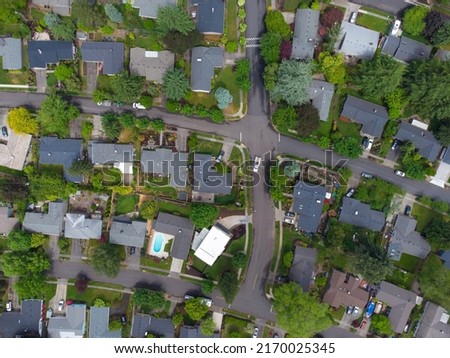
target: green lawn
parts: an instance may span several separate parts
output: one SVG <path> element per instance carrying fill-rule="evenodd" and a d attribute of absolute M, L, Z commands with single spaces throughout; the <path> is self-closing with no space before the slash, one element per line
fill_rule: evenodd
<path fill-rule="evenodd" d="M 115 208 L 115 214 L 117 215 L 121 215 L 129 213 L 135 211 L 135 208 L 138 203 L 139 197 L 136 195 L 131 195 L 123 196 L 118 194 L 117 196 L 116 194 L 116 200 L 117 200 Z"/>
<path fill-rule="evenodd" d="M 2 57 L 0 57 L 0 83 L 3 84 L 13 84 L 24 85 L 28 84 L 28 72 L 26 71 L 17 70 L 11 71 L 1 69 L 2 67 Z"/>
<path fill-rule="evenodd" d="M 278 268 L 278 273 L 282 275 L 287 275 L 288 270 L 283 264 L 283 258 L 286 253 L 294 250 L 294 242 L 298 240 L 308 243 L 309 239 L 305 236 L 292 228 L 294 227 L 285 225 L 283 227 L 283 242 L 281 248 L 280 262 Z M 276 229 L 276 235 L 279 235 L 279 233 Z M 277 228 L 278 230 L 278 223 Z"/>
<path fill-rule="evenodd" d="M 414 275 L 411 274 L 407 272 L 405 272 L 399 269 L 394 269 L 392 275 L 387 277 L 386 280 L 391 283 L 403 288 L 410 290 L 412 286 L 414 279 Z"/>
<path fill-rule="evenodd" d="M 191 207 L 188 205 L 184 205 L 180 203 L 175 203 L 162 200 L 158 202 L 159 210 L 159 211 L 181 216 L 185 217 L 189 217 L 189 216 L 191 212 Z"/>
<path fill-rule="evenodd" d="M 231 162 L 239 166 L 242 164 L 242 156 L 240 151 L 237 147 L 233 147 L 232 151 L 229 158 L 228 162 Z"/>
<path fill-rule="evenodd" d="M 216 261 L 213 266 L 207 267 L 204 272 L 207 276 L 213 280 L 217 280 L 218 281 L 221 277 L 223 272 L 227 271 L 228 270 L 233 269 L 232 262 L 232 258 L 227 256 L 221 255 Z"/>
<path fill-rule="evenodd" d="M 222 148 L 222 143 L 214 142 L 208 140 L 204 140 L 200 139 L 199 138 L 197 146 L 194 149 L 195 152 L 205 154 L 210 154 L 215 157 L 219 156 L 220 151 Z"/>
<path fill-rule="evenodd" d="M 403 253 L 399 261 L 395 262 L 394 265 L 402 269 L 411 273 L 414 273 L 415 270 L 420 261 L 420 258 L 404 253 Z"/>
<path fill-rule="evenodd" d="M 239 195 L 239 189 L 237 186 L 233 186 L 230 194 L 228 195 L 215 196 L 215 203 L 219 205 L 230 205 L 234 204 L 238 201 Z"/>
<path fill-rule="evenodd" d="M 232 240 L 230 244 L 225 251 L 225 252 L 233 255 L 234 254 L 238 252 L 243 252 L 245 247 L 245 233 L 243 236 L 238 239 Z"/>
<path fill-rule="evenodd" d="M 97 88 L 108 92 L 113 92 L 112 77 L 113 76 L 104 75 L 101 75 L 97 76 Z"/>
<path fill-rule="evenodd" d="M 56 284 L 46 284 L 44 288 L 44 292 L 43 293 L 44 299 L 48 305 L 48 303 L 55 295 L 56 293 Z"/>
<path fill-rule="evenodd" d="M 159 196 L 159 195 L 169 197 L 175 199 L 177 195 L 177 192 L 175 188 L 171 186 L 170 186 L 167 181 L 165 185 L 164 182 L 163 182 L 156 180 L 148 180 L 153 184 L 146 183 L 144 191 L 149 194 L 151 194 Z M 169 178 L 167 178 L 168 182 Z"/>
<path fill-rule="evenodd" d="M 417 225 L 416 230 L 419 232 L 423 232 L 423 231 L 426 227 L 431 222 L 433 218 L 437 216 L 441 216 L 442 215 L 438 213 L 421 205 L 417 203 L 413 205 L 412 211 L 412 215 L 417 221 Z"/>
<path fill-rule="evenodd" d="M 93 288 L 88 287 L 84 293 L 78 293 L 75 286 L 67 286 L 67 299 L 71 299 L 77 302 L 85 302 L 88 306 L 92 306 L 96 298 L 99 298 L 106 302 L 107 306 L 112 306 L 119 303 L 122 298 L 122 292 L 119 292 L 101 289 Z"/>
<path fill-rule="evenodd" d="M 169 257 L 165 260 L 157 261 L 151 257 L 141 256 L 140 260 L 140 264 L 144 266 L 154 267 L 160 269 L 169 270 L 171 266 L 172 261 L 172 257 Z"/>
<path fill-rule="evenodd" d="M 339 132 L 345 137 L 353 137 L 359 140 L 361 139 L 360 130 L 360 125 L 356 123 L 345 122 L 340 120 L 337 123 L 337 127 Z"/>
<path fill-rule="evenodd" d="M 185 99 L 191 104 L 196 105 L 202 105 L 208 108 L 215 106 L 217 103 L 213 93 L 192 92 L 191 92 L 189 96 L 189 97 Z"/>
<path fill-rule="evenodd" d="M 402 192 L 400 188 L 392 184 L 381 179 L 376 178 L 374 179 L 363 179 L 360 183 L 356 190 L 355 198 L 361 201 L 370 205 L 373 210 L 383 211 L 384 213 L 388 213 L 391 207 L 391 204 L 394 194 L 399 194 Z"/>
<path fill-rule="evenodd" d="M 214 81 L 214 89 L 221 87 L 228 89 L 233 97 L 233 105 L 238 111 L 240 103 L 239 87 L 236 81 L 236 76 L 233 71 L 231 66 L 226 66 L 228 67 L 223 68 L 217 76 Z"/>
<path fill-rule="evenodd" d="M 226 3 L 226 18 L 227 36 L 228 40 L 233 41 L 237 41 L 238 39 L 237 15 L 237 0 L 228 0 Z"/>
<path fill-rule="evenodd" d="M 346 310 L 347 309 L 343 306 L 340 306 L 337 310 L 330 307 L 329 311 L 331 316 L 337 321 L 340 321 L 342 318 Z"/>
<path fill-rule="evenodd" d="M 361 6 L 360 9 L 363 10 L 376 14 L 383 16 L 388 17 L 393 19 L 394 18 L 392 14 L 385 12 L 381 10 L 376 9 L 365 6 Z"/>
<path fill-rule="evenodd" d="M 222 338 L 249 338 L 253 335 L 251 333 L 253 329 L 253 322 L 249 321 L 228 315 L 225 315 L 223 321 L 223 333 Z"/>
<path fill-rule="evenodd" d="M 134 46 L 143 48 L 150 51 L 160 51 L 161 49 L 161 45 L 158 40 L 157 35 L 153 32 L 149 32 L 151 33 L 147 35 L 137 36 L 134 41 Z"/>
<path fill-rule="evenodd" d="M 359 13 L 355 23 L 359 25 L 375 31 L 387 34 L 389 31 L 390 25 L 390 21 L 386 20 L 366 14 Z"/>

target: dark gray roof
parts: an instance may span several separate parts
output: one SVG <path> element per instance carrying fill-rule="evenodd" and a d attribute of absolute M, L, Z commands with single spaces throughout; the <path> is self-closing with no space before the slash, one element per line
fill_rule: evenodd
<path fill-rule="evenodd" d="M 133 161 L 134 154 L 134 150 L 133 145 L 129 144 L 121 144 L 105 143 L 90 141 L 88 148 L 88 153 L 89 157 L 94 164 L 111 164 L 117 162 L 129 163 Z"/>
<path fill-rule="evenodd" d="M 430 161 L 435 161 L 440 153 L 442 146 L 437 140 L 431 132 L 415 126 L 407 122 L 402 121 L 399 126 L 398 131 L 395 137 L 401 141 L 406 142 L 411 142 L 418 151 L 419 154 Z"/>
<path fill-rule="evenodd" d="M 30 232 L 42 233 L 48 235 L 61 235 L 63 230 L 63 224 L 64 216 L 67 210 L 67 202 L 50 202 L 48 208 L 48 213 L 33 213 L 27 212 L 24 219 L 23 224 L 23 229 Z"/>
<path fill-rule="evenodd" d="M 167 71 L 174 68 L 175 55 L 169 51 L 147 51 L 143 48 L 130 48 L 130 73 L 141 76 L 145 76 L 147 80 L 161 83 L 164 75 Z"/>
<path fill-rule="evenodd" d="M 225 2 L 222 0 L 191 0 L 192 5 L 197 6 L 197 30 L 201 33 L 205 33 L 222 34 L 224 31 L 224 22 Z"/>
<path fill-rule="evenodd" d="M 208 336 L 203 335 L 199 326 L 191 326 L 183 325 L 181 328 L 180 334 L 180 338 L 220 338 L 220 335 L 217 333 L 212 334 L 214 335 Z"/>
<path fill-rule="evenodd" d="M 326 192 L 326 188 L 322 186 L 310 184 L 303 182 L 299 182 L 294 186 L 293 197 L 294 198 L 292 211 L 298 214 L 298 222 L 297 226 L 299 230 L 309 233 L 316 233 L 319 225 Z"/>
<path fill-rule="evenodd" d="M 309 97 L 312 101 L 313 106 L 318 110 L 320 119 L 322 121 L 327 121 L 328 119 L 329 113 L 334 92 L 334 85 L 325 81 L 313 79 L 308 89 Z"/>
<path fill-rule="evenodd" d="M 341 26 L 339 39 L 336 43 L 336 50 L 350 56 L 354 56 L 363 59 L 371 59 L 374 55 L 378 45 L 379 33 L 351 23 L 349 22 L 343 21 Z"/>
<path fill-rule="evenodd" d="M 398 215 L 391 238 L 388 251 L 389 257 L 393 260 L 398 261 L 403 253 L 424 259 L 426 258 L 431 250 L 430 244 L 415 230 L 417 223 L 417 221 L 408 216 Z"/>
<path fill-rule="evenodd" d="M 41 334 L 41 326 L 42 310 L 43 300 L 23 300 L 21 304 L 21 312 L 3 312 L 0 316 L 0 338 L 14 338 L 17 336 L 24 336 L 39 337 Z"/>
<path fill-rule="evenodd" d="M 121 330 L 111 331 L 109 329 L 109 317 L 110 307 L 91 307 L 89 317 L 89 338 L 121 338 Z"/>
<path fill-rule="evenodd" d="M 56 137 L 42 137 L 40 142 L 39 151 L 39 162 L 42 164 L 48 164 L 63 165 L 65 179 L 72 182 L 79 183 L 83 180 L 83 175 L 71 175 L 66 172 L 71 167 L 74 162 L 80 159 L 82 155 L 83 145 L 82 140 L 76 139 L 59 139 Z"/>
<path fill-rule="evenodd" d="M 450 150 L 448 146 L 445 150 L 445 152 L 442 158 L 442 161 L 448 164 L 450 164 Z"/>
<path fill-rule="evenodd" d="M 318 335 L 322 338 L 362 338 L 362 337 L 343 328 L 341 328 L 337 326 L 332 326 L 326 330 L 319 333 Z"/>
<path fill-rule="evenodd" d="M 103 64 L 102 71 L 103 74 L 111 75 L 119 73 L 123 69 L 124 51 L 124 44 L 121 42 L 92 42 L 82 42 L 81 47 L 82 57 L 83 61 L 92 62 L 99 62 Z"/>
<path fill-rule="evenodd" d="M 341 115 L 357 123 L 362 124 L 362 133 L 375 137 L 380 138 L 383 132 L 384 127 L 388 120 L 388 114 L 386 108 L 384 107 L 359 98 L 348 95 Z"/>
<path fill-rule="evenodd" d="M 401 37 L 389 36 L 385 41 L 382 48 L 382 53 L 392 56 L 398 60 L 404 62 L 408 63 L 415 60 L 425 59 L 429 59 L 432 48 L 427 45 L 404 36 Z"/>
<path fill-rule="evenodd" d="M 14 38 L 0 38 L 0 57 L 2 57 L 2 68 L 5 70 L 14 70 L 21 69 L 23 65 L 22 58 L 22 40 Z"/>
<path fill-rule="evenodd" d="M 314 280 L 314 269 L 316 261 L 317 255 L 317 250 L 314 248 L 307 248 L 299 246 L 296 246 L 295 251 L 293 262 L 291 267 L 289 271 L 289 280 L 297 282 L 302 288 L 304 292 L 308 292 L 310 287 Z"/>
<path fill-rule="evenodd" d="M 313 59 L 315 45 L 317 36 L 320 12 L 315 10 L 307 9 L 297 9 L 295 16 L 295 25 L 291 58 L 296 59 Z"/>
<path fill-rule="evenodd" d="M 170 253 L 172 257 L 183 260 L 187 259 L 194 232 L 194 226 L 190 219 L 177 216 L 165 213 L 159 213 L 157 219 L 153 225 L 153 230 L 169 235 L 174 236 L 172 247 Z"/>
<path fill-rule="evenodd" d="M 46 6 L 51 8 L 51 11 L 57 14 L 64 16 L 69 16 L 71 11 L 71 6 L 73 2 L 73 0 L 32 0 L 32 3 L 41 6 Z"/>
<path fill-rule="evenodd" d="M 434 57 L 434 58 L 439 60 L 442 61 L 449 61 L 450 59 L 450 51 L 448 50 L 439 49 L 436 53 Z"/>
<path fill-rule="evenodd" d="M 198 192 L 215 194 L 220 195 L 227 195 L 231 193 L 232 185 L 232 173 L 222 174 L 217 173 L 213 168 L 213 163 L 211 155 L 194 153 L 194 158 L 194 191 Z"/>
<path fill-rule="evenodd" d="M 450 250 L 446 250 L 448 251 L 443 251 L 440 255 L 441 260 L 443 260 L 444 266 L 448 269 L 450 270 Z"/>
<path fill-rule="evenodd" d="M 118 221 L 114 220 L 111 225 L 110 229 L 109 242 L 115 244 L 126 246 L 141 248 L 143 247 L 146 235 L 147 229 L 146 231 L 147 223 L 145 222 L 136 221 L 126 222 Z"/>
<path fill-rule="evenodd" d="M 100 239 L 102 232 L 102 220 L 96 219 L 89 219 L 83 214 L 67 213 L 64 219 L 65 225 L 65 230 L 64 235 L 66 238 L 79 239 Z"/>
<path fill-rule="evenodd" d="M 376 297 L 381 301 L 389 306 L 391 309 L 388 317 L 391 322 L 394 331 L 398 333 L 402 333 L 405 327 L 412 310 L 416 304 L 417 294 L 399 287 L 385 281 L 380 282 L 380 289 Z"/>
<path fill-rule="evenodd" d="M 191 88 L 193 91 L 204 92 L 211 92 L 211 80 L 214 76 L 214 68 L 223 68 L 223 48 L 219 47 L 195 47 L 192 49 L 191 64 Z"/>
<path fill-rule="evenodd" d="M 170 338 L 174 338 L 175 333 L 175 329 L 171 319 L 158 318 L 152 317 L 148 315 L 139 314 L 135 314 L 133 320 L 131 337 L 136 338 L 145 338 L 145 332 L 151 333 L 158 337 Z"/>
<path fill-rule="evenodd" d="M 29 68 L 36 68 L 45 69 L 48 64 L 55 64 L 62 60 L 73 60 L 74 50 L 72 42 L 66 41 L 28 41 L 28 48 Z"/>
<path fill-rule="evenodd" d="M 141 155 L 141 161 L 144 173 L 149 173 L 163 175 L 165 176 L 170 175 L 171 181 L 171 185 L 175 187 L 186 187 L 187 175 L 188 153 L 180 152 L 173 152 L 171 149 L 159 148 L 155 150 L 142 150 Z"/>
<path fill-rule="evenodd" d="M 49 338 L 82 338 L 85 332 L 86 314 L 86 305 L 82 304 L 73 304 L 66 307 L 66 317 L 50 317 L 47 330 Z"/>
<path fill-rule="evenodd" d="M 426 302 L 424 312 L 419 324 L 418 329 L 414 337 L 421 338 L 450 338 L 450 325 L 448 324 L 449 316 L 447 310 L 442 307 L 430 302 Z"/>
<path fill-rule="evenodd" d="M 19 220 L 18 218 L 13 217 L 13 208 L 5 207 L 0 207 L 0 233 L 1 235 L 6 234 L 8 234 L 18 226 Z"/>
<path fill-rule="evenodd" d="M 370 206 L 352 198 L 344 197 L 343 199 L 343 203 L 339 217 L 339 221 L 341 221 L 353 225 L 367 228 L 368 229 L 376 231 L 381 231 L 385 224 L 385 217 L 384 213 L 370 209 Z"/>
<path fill-rule="evenodd" d="M 132 4 L 133 7 L 139 9 L 139 15 L 142 17 L 152 18 L 156 18 L 157 16 L 157 12 L 159 7 L 163 7 L 171 5 L 174 6 L 178 5 L 176 0 L 135 0 Z"/>

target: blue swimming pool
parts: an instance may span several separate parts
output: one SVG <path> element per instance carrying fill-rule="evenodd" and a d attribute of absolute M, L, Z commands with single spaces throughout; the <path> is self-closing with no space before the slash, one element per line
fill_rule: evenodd
<path fill-rule="evenodd" d="M 164 243 L 164 238 L 163 234 L 157 232 L 154 238 L 153 247 L 153 252 L 158 253 L 161 251 L 163 243 Z"/>

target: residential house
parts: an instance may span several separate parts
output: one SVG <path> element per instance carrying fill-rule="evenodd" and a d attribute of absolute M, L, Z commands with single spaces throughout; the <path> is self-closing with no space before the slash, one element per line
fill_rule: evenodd
<path fill-rule="evenodd" d="M 328 304 L 332 307 L 337 309 L 341 306 L 355 306 L 362 308 L 366 306 L 369 299 L 369 293 L 362 285 L 362 281 L 358 278 L 348 273 L 344 273 L 340 271 L 333 269 L 330 280 L 327 286 L 327 290 L 323 298 L 323 302 Z"/>
<path fill-rule="evenodd" d="M 68 169 L 77 161 L 81 159 L 83 154 L 83 143 L 81 139 L 59 139 L 56 137 L 42 137 L 40 141 L 39 152 L 39 163 L 42 164 L 63 165 L 65 179 L 70 182 L 79 183 L 83 181 L 83 175 L 72 175 L 68 173 Z"/>
<path fill-rule="evenodd" d="M 23 65 L 22 54 L 22 41 L 21 39 L 6 37 L 0 37 L 0 56 L 2 59 L 2 68 L 5 70 L 18 70 L 22 69 Z"/>
<path fill-rule="evenodd" d="M 114 331 L 109 330 L 109 323 L 110 307 L 94 307 L 92 306 L 89 311 L 89 338 L 121 338 L 121 329 Z"/>
<path fill-rule="evenodd" d="M 21 311 L 2 312 L 0 316 L 0 338 L 14 338 L 22 337 L 39 338 L 42 334 L 42 320 L 43 301 L 41 300 L 30 299 L 21 301 Z"/>
<path fill-rule="evenodd" d="M 360 59 L 370 59 L 373 57 L 378 46 L 379 37 L 379 33 L 349 22 L 343 21 L 341 25 L 339 38 L 338 39 L 335 50 L 343 53 L 348 56 L 353 56 Z"/>
<path fill-rule="evenodd" d="M 175 187 L 183 188 L 186 187 L 188 170 L 187 168 L 188 158 L 188 153 L 180 152 L 174 152 L 170 149 L 164 148 L 158 148 L 155 150 L 142 150 L 141 157 L 142 169 L 143 173 L 167 177 L 168 175 L 170 178 L 170 184 Z"/>
<path fill-rule="evenodd" d="M 311 60 L 314 56 L 314 49 L 316 44 L 319 22 L 320 12 L 312 9 L 297 9 L 295 16 L 295 24 L 291 58 L 294 59 Z"/>
<path fill-rule="evenodd" d="M 352 198 L 344 197 L 343 200 L 343 204 L 341 208 L 339 217 L 339 221 L 376 231 L 381 231 L 385 224 L 385 216 L 383 212 L 372 210 L 369 205 L 363 203 L 358 200 Z"/>
<path fill-rule="evenodd" d="M 146 0 L 122 0 L 123 3 L 129 3 L 135 8 L 139 9 L 139 16 L 147 18 L 152 18 L 156 19 L 158 10 L 160 7 L 173 6 L 177 5 L 177 0 L 150 0 L 152 1 Z"/>
<path fill-rule="evenodd" d="M 66 306 L 66 316 L 50 317 L 47 329 L 49 338 L 83 338 L 85 333 L 86 323 L 86 305 L 82 304 L 74 304 Z"/>
<path fill-rule="evenodd" d="M 65 225 L 65 230 L 64 235 L 66 238 L 87 240 L 92 239 L 100 239 L 102 232 L 102 220 L 96 219 L 92 219 L 86 218 L 86 214 L 67 213 L 64 219 Z"/>
<path fill-rule="evenodd" d="M 448 50 L 438 49 L 438 50 L 435 55 L 434 58 L 440 61 L 449 61 L 450 59 L 450 50 Z"/>
<path fill-rule="evenodd" d="M 224 174 L 218 173 L 214 167 L 214 162 L 212 159 L 211 155 L 194 153 L 194 165 L 193 169 L 194 173 L 194 179 L 193 188 L 194 192 L 203 193 L 207 193 L 215 195 L 227 195 L 231 193 L 232 185 L 232 174 L 230 173 Z"/>
<path fill-rule="evenodd" d="M 384 107 L 359 98 L 348 95 L 341 113 L 341 119 L 346 119 L 358 123 L 362 125 L 361 132 L 365 135 L 376 138 L 381 138 L 385 126 L 388 120 L 388 114 L 386 108 Z"/>
<path fill-rule="evenodd" d="M 440 162 L 435 175 L 433 177 L 430 183 L 445 188 L 445 187 L 448 182 L 450 178 L 450 152 L 449 147 L 448 147 L 444 149 L 445 151 L 441 154 L 440 158 Z"/>
<path fill-rule="evenodd" d="M 73 1 L 74 0 L 32 0 L 32 4 L 41 7 L 39 8 L 49 9 L 50 11 L 59 15 L 66 16 L 70 16 L 71 12 L 71 8 Z"/>
<path fill-rule="evenodd" d="M 425 305 L 424 312 L 421 319 L 417 330 L 414 337 L 419 338 L 450 338 L 450 333 L 449 314 L 446 309 L 431 302 L 427 302 Z"/>
<path fill-rule="evenodd" d="M 57 64 L 63 60 L 73 60 L 75 51 L 74 47 L 72 42 L 66 41 L 28 41 L 28 53 L 29 67 L 32 69 L 46 69 L 49 64 Z"/>
<path fill-rule="evenodd" d="M 388 317 L 391 323 L 394 332 L 399 333 L 403 332 L 412 311 L 416 304 L 420 304 L 422 299 L 414 293 L 394 285 L 385 281 L 381 281 L 379 291 L 376 296 L 378 300 L 390 307 Z"/>
<path fill-rule="evenodd" d="M 324 186 L 314 185 L 300 181 L 294 186 L 293 197 L 293 202 L 292 211 L 298 214 L 297 228 L 306 233 L 316 233 L 319 225 L 326 193 L 326 189 Z"/>
<path fill-rule="evenodd" d="M 313 79 L 308 89 L 309 97 L 312 104 L 317 110 L 321 121 L 327 121 L 328 119 L 329 113 L 334 92 L 334 85 L 328 82 L 320 80 Z"/>
<path fill-rule="evenodd" d="M 192 247 L 195 256 L 207 264 L 207 265 L 212 266 L 217 259 L 224 251 L 227 245 L 231 238 L 229 232 L 223 227 L 219 225 L 214 225 L 209 231 L 205 230 L 206 229 L 202 230 L 203 234 L 195 237 Z"/>
<path fill-rule="evenodd" d="M 187 258 L 191 245 L 194 233 L 194 226 L 190 219 L 165 213 L 160 212 L 153 225 L 153 231 L 162 233 L 167 236 L 173 239 L 170 254 L 172 257 L 180 260 L 184 260 Z"/>
<path fill-rule="evenodd" d="M 436 160 L 440 152 L 441 152 L 442 146 L 437 140 L 431 132 L 422 128 L 404 121 L 402 121 L 399 126 L 397 134 L 395 136 L 396 139 L 403 142 L 411 142 L 418 151 L 421 156 L 427 159 L 432 162 Z"/>
<path fill-rule="evenodd" d="M 450 270 L 450 250 L 447 250 L 442 252 L 441 251 L 440 256 L 439 254 L 441 260 L 442 260 L 445 267 Z"/>
<path fill-rule="evenodd" d="M 191 4 L 195 7 L 195 11 L 191 13 L 196 15 L 195 16 L 197 24 L 197 29 L 200 33 L 207 34 L 221 35 L 224 31 L 225 3 L 223 0 L 191 0 Z"/>
<path fill-rule="evenodd" d="M 125 174 L 132 174 L 133 172 L 132 168 L 134 157 L 134 149 L 132 144 L 123 144 L 105 143 L 90 141 L 88 147 L 88 156 L 92 163 L 98 166 L 113 166 Z"/>
<path fill-rule="evenodd" d="M 170 338 L 175 338 L 175 328 L 173 324 L 172 319 L 166 318 L 159 318 L 153 317 L 149 315 L 139 314 L 135 314 L 133 320 L 132 328 L 131 337 L 136 338 L 145 338 L 149 333 L 157 337 Z"/>
<path fill-rule="evenodd" d="M 417 60 L 425 60 L 429 59 L 431 53 L 432 47 L 404 36 L 398 37 L 392 35 L 387 37 L 384 43 L 381 51 L 383 54 L 391 56 L 401 62 L 408 63 Z"/>
<path fill-rule="evenodd" d="M 147 223 L 139 221 L 125 221 L 125 219 L 117 217 L 113 219 L 110 229 L 109 238 L 110 243 L 119 245 L 139 248 L 143 248 L 147 230 Z"/>
<path fill-rule="evenodd" d="M 223 48 L 219 47 L 195 47 L 192 49 L 191 62 L 191 87 L 192 91 L 209 93 L 211 90 L 211 80 L 214 76 L 215 68 L 223 68 L 224 57 Z"/>
<path fill-rule="evenodd" d="M 53 235 L 58 236 L 62 235 L 63 230 L 63 226 L 64 216 L 67 210 L 67 202 L 49 202 L 48 207 L 48 213 L 32 212 L 27 212 L 24 219 L 23 224 L 23 230 L 34 233 L 41 233 L 47 235 Z"/>
<path fill-rule="evenodd" d="M 124 50 L 124 44 L 121 42 L 96 42 L 88 41 L 81 44 L 82 60 L 85 62 L 92 62 L 97 63 L 98 68 L 98 73 L 101 73 L 105 75 L 114 75 L 123 70 Z"/>
<path fill-rule="evenodd" d="M 207 336 L 203 335 L 199 326 L 190 326 L 184 325 L 181 327 L 180 334 L 180 338 L 220 338 L 220 334 L 219 333 L 215 333 L 211 336 Z"/>
<path fill-rule="evenodd" d="M 13 216 L 14 211 L 12 207 L 8 207 L 4 206 L 6 207 L 0 207 L 0 235 L 7 235 L 12 231 L 17 228 L 19 223 L 19 219 Z"/>
<path fill-rule="evenodd" d="M 154 81 L 158 83 L 162 83 L 163 76 L 168 70 L 172 70 L 174 68 L 175 56 L 171 51 L 148 51 L 142 48 L 136 47 L 130 49 L 130 73 L 134 75 L 143 76 L 149 81 Z"/>
<path fill-rule="evenodd" d="M 419 232 L 415 231 L 417 221 L 408 216 L 402 215 L 398 215 L 396 220 L 388 250 L 389 258 L 395 261 L 399 261 L 403 253 L 424 259 L 426 258 L 431 250 L 430 244 L 421 236 Z"/>
<path fill-rule="evenodd" d="M 290 281 L 294 281 L 298 283 L 302 288 L 304 292 L 308 292 L 310 287 L 314 281 L 314 270 L 317 257 L 317 250 L 314 248 L 307 248 L 300 246 L 296 246 L 293 260 L 288 276 Z"/>

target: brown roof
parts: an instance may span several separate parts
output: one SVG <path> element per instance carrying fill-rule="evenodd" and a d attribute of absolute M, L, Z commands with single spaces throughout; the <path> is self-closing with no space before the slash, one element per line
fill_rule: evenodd
<path fill-rule="evenodd" d="M 369 296 L 368 292 L 359 286 L 361 282 L 361 280 L 351 275 L 335 270 L 333 270 L 328 289 L 324 296 L 323 301 L 333 307 L 337 308 L 342 305 L 347 306 L 357 306 L 361 308 L 366 306 Z"/>

